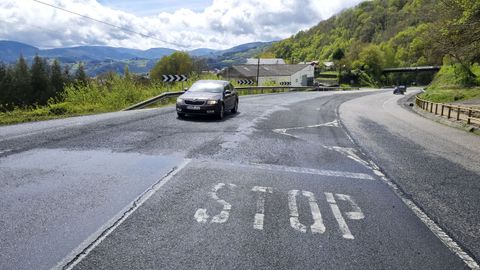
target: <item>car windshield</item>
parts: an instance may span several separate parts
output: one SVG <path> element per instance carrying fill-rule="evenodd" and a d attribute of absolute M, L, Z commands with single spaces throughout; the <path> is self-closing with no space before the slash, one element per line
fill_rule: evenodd
<path fill-rule="evenodd" d="M 223 86 L 219 84 L 213 83 L 199 83 L 192 85 L 192 87 L 187 91 L 194 92 L 200 92 L 215 93 L 219 93 L 223 92 Z"/>

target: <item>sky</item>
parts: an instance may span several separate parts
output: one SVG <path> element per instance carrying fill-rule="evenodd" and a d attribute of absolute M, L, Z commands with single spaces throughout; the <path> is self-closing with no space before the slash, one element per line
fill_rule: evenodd
<path fill-rule="evenodd" d="M 144 49 L 163 47 L 181 50 L 189 50 L 199 48 L 224 49 L 246 43 L 260 41 L 273 41 L 287 38 L 301 30 L 306 30 L 346 8 L 355 6 L 364 0 L 186 0 L 181 1 L 167 0 L 160 1 L 150 0 L 129 1 L 125 0 L 0 0 L 0 40 L 13 40 L 29 44 L 41 48 L 52 48 L 85 45 L 96 45 Z M 79 15 L 87 16 L 95 20 L 88 19 Z M 62 10 L 48 5 L 59 6 Z M 72 11 L 76 15 L 63 10 Z"/>

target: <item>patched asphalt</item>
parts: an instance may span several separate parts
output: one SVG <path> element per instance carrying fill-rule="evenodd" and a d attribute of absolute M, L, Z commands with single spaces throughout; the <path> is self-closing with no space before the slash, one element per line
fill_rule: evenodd
<path fill-rule="evenodd" d="M 50 131 L 46 122 L 38 126 L 16 126 L 0 129 L 1 138 L 0 149 L 12 150 L 1 155 L 1 192 L 10 196 L 2 213 L 4 226 L 0 227 L 2 237 L 0 265 L 3 269 L 47 269 L 61 262 L 66 263 L 73 251 L 85 246 L 85 240 L 101 230 L 102 222 L 113 219 L 131 201 L 181 163 L 189 162 L 106 237 L 101 239 L 85 258 L 73 261 L 76 269 L 380 269 L 463 269 L 467 266 L 446 247 L 366 164 L 368 160 L 348 137 L 337 113 L 338 107 L 345 102 L 371 93 L 293 93 L 247 97 L 241 97 L 240 112 L 221 121 L 199 117 L 179 120 L 173 108 L 116 114 L 98 119 L 80 118 L 82 122 L 77 124 L 71 119 L 64 128 L 59 120 L 50 122 L 57 128 Z M 263 212 L 263 227 L 259 230 L 257 221 L 259 212 Z M 259 196 L 264 196 L 263 210 L 259 211 Z M 23 130 L 29 130 L 30 134 L 22 135 Z M 27 214 L 16 215 L 20 210 Z M 47 198 L 57 198 L 53 203 Z"/>

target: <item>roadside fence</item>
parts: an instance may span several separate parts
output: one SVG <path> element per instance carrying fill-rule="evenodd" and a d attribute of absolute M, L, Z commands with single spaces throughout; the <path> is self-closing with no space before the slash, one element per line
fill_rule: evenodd
<path fill-rule="evenodd" d="M 454 120 L 465 122 L 469 125 L 474 124 L 480 125 L 480 110 L 474 108 L 457 105 L 431 102 L 420 98 L 416 95 L 416 105 L 420 108 L 427 112 Z"/>

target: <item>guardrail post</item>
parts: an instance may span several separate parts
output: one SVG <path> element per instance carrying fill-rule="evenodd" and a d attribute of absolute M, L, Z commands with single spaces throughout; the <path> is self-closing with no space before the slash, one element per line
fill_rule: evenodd
<path fill-rule="evenodd" d="M 441 107 L 441 116 L 445 115 L 444 114 L 444 104 L 442 104 Z"/>
<path fill-rule="evenodd" d="M 457 121 L 461 120 L 460 119 L 460 108 L 461 110 L 460 106 L 458 106 L 457 111 Z"/>
<path fill-rule="evenodd" d="M 452 107 L 450 106 L 448 106 L 448 117 L 446 118 L 450 119 L 451 117 L 451 111 Z"/>
<path fill-rule="evenodd" d="M 468 115 L 467 124 L 471 124 L 472 110 L 473 109 L 469 109 Z"/>
<path fill-rule="evenodd" d="M 438 111 L 438 104 L 439 103 L 435 104 L 435 115 L 437 115 Z"/>
<path fill-rule="evenodd" d="M 430 113 L 434 112 L 433 111 L 433 105 L 435 104 L 431 103 L 430 108 Z"/>

